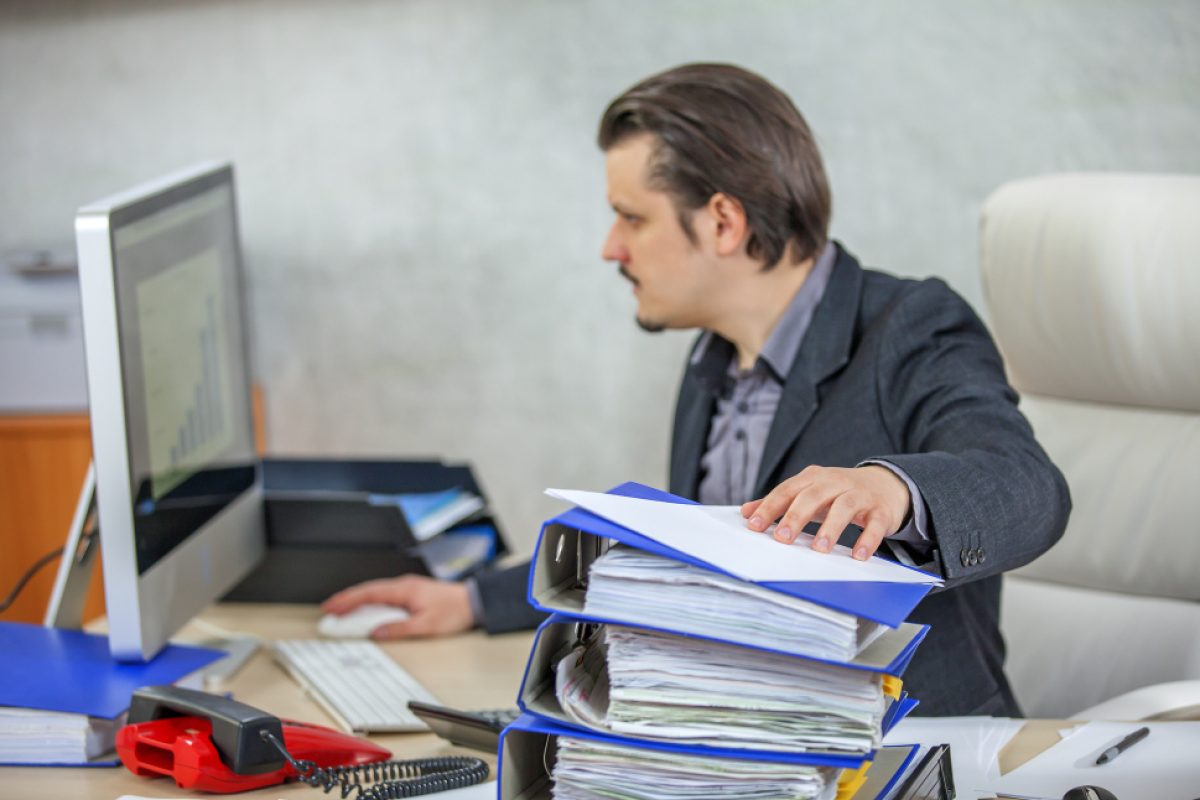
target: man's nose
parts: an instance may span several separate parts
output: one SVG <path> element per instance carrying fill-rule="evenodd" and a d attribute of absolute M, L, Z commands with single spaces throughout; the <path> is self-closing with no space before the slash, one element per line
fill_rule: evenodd
<path fill-rule="evenodd" d="M 602 258 L 607 261 L 614 261 L 623 264 L 628 261 L 628 252 L 616 229 L 616 223 L 610 229 L 602 247 Z"/>

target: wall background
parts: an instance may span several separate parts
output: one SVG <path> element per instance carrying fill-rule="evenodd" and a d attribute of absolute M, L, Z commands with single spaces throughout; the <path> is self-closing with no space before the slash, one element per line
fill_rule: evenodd
<path fill-rule="evenodd" d="M 270 448 L 278 454 L 433 455 L 473 461 L 517 550 L 529 551 L 540 520 L 560 507 L 540 494 L 547 485 L 600 490 L 628 478 L 663 486 L 673 396 L 689 334 L 644 335 L 633 326 L 629 287 L 597 255 L 610 218 L 593 131 L 605 104 L 646 74 L 691 60 L 733 61 L 762 73 L 794 97 L 823 146 L 834 191 L 833 232 L 867 263 L 910 276 L 940 275 L 983 311 L 976 261 L 976 218 L 984 197 L 1008 178 L 1068 170 L 1200 171 L 1200 3 L 1147 0 L 912 2 L 536 0 L 0 0 L 0 253 L 71 243 L 73 211 L 83 203 L 202 158 L 229 157 L 237 164 L 243 241 L 248 261 L 253 367 L 266 393 Z"/>

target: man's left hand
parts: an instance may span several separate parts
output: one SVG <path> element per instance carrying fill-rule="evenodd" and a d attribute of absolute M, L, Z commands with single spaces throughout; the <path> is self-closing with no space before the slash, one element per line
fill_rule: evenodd
<path fill-rule="evenodd" d="M 749 529 L 763 533 L 774 520 L 780 520 L 773 537 L 779 541 L 790 544 L 811 520 L 821 524 L 811 546 L 819 552 L 830 552 L 847 525 L 856 524 L 863 529 L 853 549 L 853 557 L 863 561 L 873 555 L 884 537 L 898 531 L 909 511 L 911 499 L 905 482 L 887 468 L 878 464 L 854 468 L 810 466 L 777 486 L 763 498 L 745 503 L 740 509 Z"/>

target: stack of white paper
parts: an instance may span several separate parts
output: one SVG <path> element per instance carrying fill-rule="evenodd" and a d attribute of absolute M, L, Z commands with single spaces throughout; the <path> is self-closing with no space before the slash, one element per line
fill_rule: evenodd
<path fill-rule="evenodd" d="M 0 707 L 0 764 L 81 764 L 113 751 L 116 731 L 121 726 L 121 720 L 90 717 L 86 715 L 45 711 L 13 707 Z"/>
<path fill-rule="evenodd" d="M 558 740 L 558 756 L 553 771 L 555 800 L 660 800 L 664 798 L 721 798 L 725 800 L 754 800 L 770 798 L 785 798 L 827 800 L 835 795 L 837 786 L 831 769 L 772 762 L 690 756 L 560 736 Z"/>
<path fill-rule="evenodd" d="M 880 674 L 853 670 L 712 641 L 620 626 L 606 626 L 600 634 L 558 663 L 556 691 L 565 712 L 580 724 L 622 735 L 720 747 L 774 751 L 814 750 L 864 755 L 879 745 L 882 716 L 886 707 Z"/>
<path fill-rule="evenodd" d="M 624 547 L 616 547 L 593 562 L 589 574 L 584 610 L 587 615 L 708 637 L 834 661 L 850 661 L 868 644 L 887 629 L 882 625 L 718 573 L 664 557 Z"/>

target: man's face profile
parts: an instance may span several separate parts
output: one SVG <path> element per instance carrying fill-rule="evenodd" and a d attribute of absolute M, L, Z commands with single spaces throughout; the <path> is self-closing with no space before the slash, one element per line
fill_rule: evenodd
<path fill-rule="evenodd" d="M 704 254 L 702 246 L 691 241 L 681 225 L 672 199 L 666 192 L 650 186 L 647 180 L 656 142 L 651 134 L 637 134 L 619 141 L 606 152 L 606 173 L 609 203 L 617 215 L 603 244 L 602 258 L 617 263 L 619 271 L 632 285 L 637 304 L 636 321 L 645 330 L 655 332 L 671 328 L 703 327 L 703 309 L 712 299 L 713 266 Z"/>

